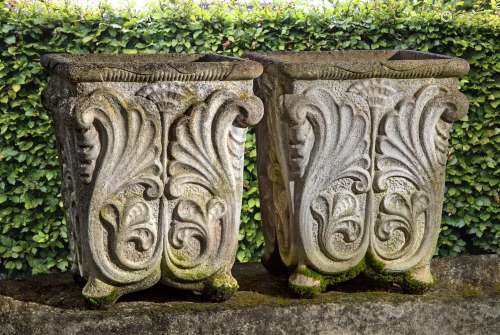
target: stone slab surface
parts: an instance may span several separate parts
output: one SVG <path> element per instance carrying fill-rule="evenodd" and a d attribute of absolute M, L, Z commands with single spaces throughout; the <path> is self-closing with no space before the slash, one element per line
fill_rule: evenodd
<path fill-rule="evenodd" d="M 229 300 L 223 303 L 205 303 L 195 295 L 161 286 L 157 286 L 143 292 L 134 293 L 119 300 L 111 309 L 104 311 L 88 310 L 80 293 L 81 288 L 73 282 L 70 274 L 56 274 L 37 276 L 29 279 L 0 281 L 0 334 L 223 334 L 431 334 L 435 335 L 452 334 L 500 334 L 500 255 L 486 255 L 435 259 L 431 266 L 438 283 L 433 290 L 423 295 L 410 295 L 399 292 L 397 288 L 383 290 L 361 278 L 345 283 L 313 299 L 299 300 L 291 296 L 286 286 L 286 278 L 274 277 L 266 272 L 260 264 L 243 264 L 235 266 L 234 273 L 240 284 L 240 290 Z"/>

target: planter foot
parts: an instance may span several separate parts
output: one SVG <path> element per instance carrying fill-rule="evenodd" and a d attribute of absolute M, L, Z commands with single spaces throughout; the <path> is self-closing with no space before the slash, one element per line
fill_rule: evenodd
<path fill-rule="evenodd" d="M 204 289 L 203 294 L 206 297 L 210 300 L 216 302 L 224 301 L 228 299 L 238 290 L 239 286 L 235 278 L 231 274 L 230 272 L 222 272 L 211 277 L 207 282 Z"/>
<path fill-rule="evenodd" d="M 91 308 L 98 309 L 104 309 L 108 308 L 115 303 L 122 294 L 118 288 L 112 285 L 106 283 L 96 278 L 90 278 L 87 283 L 83 289 L 82 293 L 89 304 Z"/>
<path fill-rule="evenodd" d="M 299 266 L 293 274 L 289 278 L 289 288 L 297 295 L 304 298 L 311 298 L 326 290 L 327 282 L 326 277 L 310 269 L 305 266 Z"/>
<path fill-rule="evenodd" d="M 403 285 L 404 290 L 410 293 L 422 293 L 427 291 L 431 288 L 434 283 L 434 279 L 431 273 L 430 268 L 430 264 L 423 266 L 414 268 L 409 271 L 405 277 L 405 281 Z"/>
<path fill-rule="evenodd" d="M 366 275 L 380 284 L 389 287 L 395 285 L 399 287 L 407 293 L 423 293 L 431 287 L 434 281 L 430 271 L 430 266 L 429 264 L 412 268 L 406 272 L 391 272 L 384 269 L 384 264 L 376 260 L 371 256 L 367 256 L 368 266 L 365 272 Z"/>

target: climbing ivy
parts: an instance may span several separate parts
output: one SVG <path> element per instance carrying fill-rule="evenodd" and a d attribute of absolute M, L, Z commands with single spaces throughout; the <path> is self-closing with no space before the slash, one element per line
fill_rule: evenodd
<path fill-rule="evenodd" d="M 376 1 L 342 2 L 328 9 L 311 10 L 294 8 L 290 5 L 241 7 L 217 5 L 204 9 L 186 2 L 165 2 L 139 14 L 129 10 L 117 11 L 103 6 L 96 10 L 86 10 L 36 1 L 11 3 L 0 0 L 0 273 L 9 274 L 46 272 L 52 270 L 67 270 L 67 233 L 60 196 L 60 180 L 54 133 L 50 117 L 41 105 L 40 95 L 48 80 L 39 63 L 40 55 L 49 52 L 92 53 L 124 53 L 209 52 L 240 56 L 244 50 L 297 50 L 366 49 L 415 49 L 463 57 L 471 64 L 471 71 L 460 83 L 461 89 L 470 99 L 470 115 L 454 125 L 451 138 L 442 231 L 439 242 L 439 255 L 453 255 L 465 253 L 499 253 L 500 233 L 499 160 L 500 138 L 500 60 L 499 13 L 487 6 L 462 12 L 459 7 L 444 7 L 441 3 L 433 5 L 426 1 Z M 238 261 L 258 260 L 262 252 L 263 242 L 255 165 L 256 155 L 254 134 L 250 133 L 246 145 L 244 197 Z"/>

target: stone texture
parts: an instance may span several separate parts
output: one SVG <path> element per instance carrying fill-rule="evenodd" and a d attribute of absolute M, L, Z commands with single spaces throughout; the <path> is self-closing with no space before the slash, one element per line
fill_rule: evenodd
<path fill-rule="evenodd" d="M 227 57 L 204 55 L 69 55 L 53 54 L 42 56 L 42 63 L 51 76 L 43 98 L 45 107 L 51 111 L 55 123 L 63 178 L 63 196 L 70 233 L 70 242 L 74 273 L 87 282 L 82 293 L 95 307 L 107 307 L 123 294 L 147 288 L 160 281 L 174 287 L 199 291 L 216 300 L 227 299 L 238 287 L 231 273 L 237 247 L 241 204 L 244 142 L 247 127 L 254 125 L 262 118 L 262 102 L 252 94 L 252 79 L 261 73 L 261 66 L 255 62 Z"/>
<path fill-rule="evenodd" d="M 416 78 L 438 78 L 459 77 L 465 75 L 469 70 L 469 64 L 462 59 L 437 54 L 406 50 L 379 50 L 375 51 L 355 50 L 334 50 L 336 51 L 306 52 L 261 52 L 257 53 L 251 52 L 246 53 L 246 57 L 256 60 L 265 65 L 270 70 L 269 66 L 278 73 L 290 79 L 313 80 L 332 80 L 378 78 L 393 78 L 397 79 Z"/>
<path fill-rule="evenodd" d="M 40 334 L 44 335 L 57 334 L 235 334 L 377 334 L 385 335 L 398 334 L 465 334 L 500 334 L 500 257 L 495 255 L 434 259 L 432 263 L 436 284 L 430 291 L 422 295 L 402 294 L 397 288 L 385 289 L 374 285 L 370 279 L 360 276 L 312 299 L 308 300 L 294 298 L 287 289 L 287 277 L 273 277 L 259 264 L 237 264 L 232 272 L 242 287 L 231 299 L 221 303 L 206 303 L 198 296 L 159 285 L 142 292 L 126 295 L 107 311 L 89 310 L 70 274 L 58 274 L 44 275 L 22 280 L 0 281 L 0 334 Z"/>
<path fill-rule="evenodd" d="M 259 76 L 263 69 L 258 63 L 227 56 L 194 54 L 160 54 L 138 55 L 127 55 L 87 54 L 83 55 L 49 54 L 41 57 L 42 65 L 52 73 L 65 78 L 73 82 L 151 82 L 172 81 L 176 80 L 183 81 L 243 80 Z"/>
<path fill-rule="evenodd" d="M 409 291 L 424 290 L 434 282 L 428 266 L 435 249 L 440 228 L 449 132 L 453 122 L 466 115 L 468 104 L 466 97 L 457 90 L 458 77 L 468 72 L 468 65 L 464 60 L 439 55 L 407 51 L 335 51 L 331 52 L 304 52 L 250 53 L 245 56 L 264 64 L 264 74 L 256 80 L 256 93 L 264 102 L 266 113 L 257 130 L 258 170 L 266 246 L 264 262 L 272 272 L 277 268 L 292 269 L 289 286 L 298 294 L 309 296 L 323 290 L 328 286 L 353 277 L 363 271 L 378 281 L 397 284 Z"/>

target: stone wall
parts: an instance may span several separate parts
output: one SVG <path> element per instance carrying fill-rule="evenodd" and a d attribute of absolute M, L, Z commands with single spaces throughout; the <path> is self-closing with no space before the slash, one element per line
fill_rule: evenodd
<path fill-rule="evenodd" d="M 432 291 L 423 295 L 413 295 L 403 294 L 396 289 L 382 290 L 361 278 L 343 284 L 313 299 L 301 300 L 293 298 L 287 288 L 286 277 L 274 277 L 267 273 L 260 264 L 237 264 L 233 273 L 242 287 L 229 301 L 221 303 L 205 303 L 197 296 L 159 286 L 125 297 L 108 311 L 96 311 L 87 309 L 79 287 L 74 284 L 69 274 L 45 275 L 18 281 L 0 281 L 0 334 L 230 334 L 437 334 L 500 334 L 500 256 L 494 255 L 434 259 L 432 265 L 432 270 L 437 282 Z"/>

